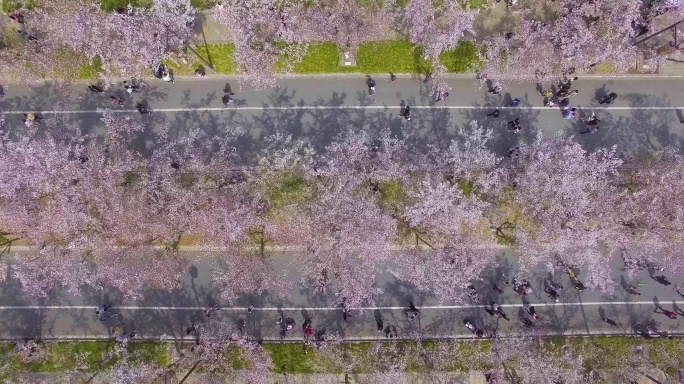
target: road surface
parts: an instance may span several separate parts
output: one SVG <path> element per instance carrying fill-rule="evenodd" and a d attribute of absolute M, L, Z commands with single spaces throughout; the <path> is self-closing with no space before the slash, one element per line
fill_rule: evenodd
<path fill-rule="evenodd" d="M 197 128 L 206 137 L 240 135 L 236 141 L 242 164 L 253 164 L 264 145 L 264 138 L 279 131 L 307 140 L 320 151 L 339 134 L 349 129 L 376 131 L 388 128 L 399 137 L 407 138 L 411 144 L 423 148 L 430 143 L 444 149 L 456 136 L 457 128 L 475 120 L 495 131 L 490 146 L 503 155 L 512 146 L 533 142 L 539 129 L 549 135 L 577 135 L 576 139 L 589 150 L 617 144 L 622 152 L 635 155 L 643 155 L 666 145 L 682 147 L 684 120 L 680 107 L 684 106 L 684 79 L 665 77 L 643 77 L 614 79 L 582 78 L 572 85 L 581 92 L 571 99 L 571 105 L 581 108 L 580 115 L 586 117 L 595 111 L 601 121 L 599 132 L 579 135 L 586 127 L 578 120 L 563 120 L 561 109 L 544 107 L 539 87 L 533 83 L 512 84 L 497 96 L 478 88 L 475 79 L 459 77 L 449 78 L 450 96 L 444 101 L 437 103 L 428 83 L 405 76 L 393 82 L 383 77 L 377 77 L 377 94 L 371 97 L 362 76 L 324 76 L 320 77 L 298 77 L 281 80 L 280 88 L 261 91 L 246 89 L 240 90 L 233 79 L 224 77 L 178 79 L 173 85 L 154 79 L 141 93 L 130 96 L 120 87 L 99 95 L 88 93 L 84 84 L 76 87 L 66 100 L 59 96 L 51 83 L 31 89 L 10 85 L 0 103 L 0 109 L 6 114 L 7 130 L 19 133 L 25 129 L 21 121 L 23 112 L 38 111 L 47 117 L 58 114 L 66 121 L 81 127 L 86 132 L 102 132 L 101 109 L 110 107 L 108 95 L 117 95 L 126 99 L 126 106 L 115 111 L 132 115 L 151 128 L 138 137 L 151 149 L 157 142 L 160 123 L 169 122 L 173 125 L 172 136 L 180 137 Z M 224 109 L 221 99 L 226 82 L 236 94 L 233 106 Z M 620 96 L 612 105 L 602 106 L 595 100 L 608 92 L 615 92 Z M 505 124 L 517 117 L 521 118 L 522 130 L 519 134 L 510 133 Z M 143 102 L 156 112 L 141 116 L 133 108 L 136 102 Z M 412 120 L 406 121 L 397 115 L 405 104 L 412 107 Z M 512 98 L 520 98 L 523 102 L 518 109 L 509 107 Z M 496 119 L 485 115 L 495 109 L 501 109 L 501 116 Z M 55 107 L 68 101 L 66 108 Z"/>
<path fill-rule="evenodd" d="M 652 323 L 674 334 L 683 333 L 680 319 L 670 319 L 664 314 L 654 312 L 657 304 L 668 310 L 684 310 L 684 299 L 672 287 L 660 284 L 644 271 L 634 278 L 627 277 L 616 260 L 613 276 L 617 282 L 623 279 L 625 284 L 640 281 L 647 284 L 638 287 L 641 295 L 634 296 L 619 288 L 614 297 L 590 290 L 579 292 L 573 289 L 567 276 L 558 270 L 552 278 L 566 287 L 558 304 L 551 301 L 544 292 L 544 281 L 550 277 L 548 271 L 540 269 L 531 280 L 533 291 L 526 299 L 527 303 L 498 277 L 503 273 L 510 277 L 516 271 L 503 262 L 498 270 L 484 271 L 483 280 L 475 283 L 481 299 L 463 304 L 442 303 L 387 274 L 378 276 L 378 284 L 384 291 L 376 306 L 352 309 L 353 318 L 345 322 L 340 308 L 331 306 L 333 299 L 295 286 L 286 301 L 269 294 L 243 296 L 230 305 L 223 303 L 211 286 L 209 267 L 203 263 L 189 267 L 181 289 L 173 292 L 164 292 L 147 287 L 143 300 L 122 302 L 116 290 L 97 291 L 86 289 L 81 296 L 74 296 L 62 291 L 56 291 L 46 298 L 38 299 L 25 296 L 16 281 L 10 280 L 2 284 L 0 314 L 0 337 L 9 339 L 30 336 L 44 338 L 102 339 L 111 337 L 111 327 L 122 321 L 126 330 L 136 330 L 140 338 L 158 339 L 164 335 L 169 339 L 181 340 L 190 338 L 185 331 L 190 324 L 205 321 L 225 321 L 235 324 L 244 322 L 244 331 L 252 337 L 264 340 L 281 340 L 281 326 L 277 322 L 281 310 L 286 323 L 289 319 L 297 324 L 284 340 L 302 340 L 301 325 L 305 318 L 311 318 L 316 332 L 336 333 L 350 340 L 367 340 L 384 339 L 385 333 L 377 330 L 377 317 L 383 317 L 383 327 L 395 325 L 400 338 L 422 337 L 429 338 L 469 338 L 474 337 L 462 322 L 467 319 L 481 328 L 498 328 L 501 337 L 525 329 L 519 318 L 528 317 L 523 308 L 525 304 L 533 305 L 540 317 L 531 330 L 546 335 L 632 334 L 634 323 Z M 286 270 L 291 281 L 299 281 L 296 270 L 291 265 L 292 253 L 279 253 L 274 255 L 275 266 Z M 490 300 L 496 300 L 509 316 L 510 322 L 490 315 L 485 311 Z M 100 304 L 114 305 L 106 321 L 100 321 L 94 312 Z M 221 308 L 213 318 L 205 319 L 202 311 L 206 305 L 215 303 Z M 411 301 L 419 308 L 419 315 L 414 321 L 407 318 L 408 305 Z M 499 295 L 491 288 L 494 281 L 505 290 Z M 682 277 L 668 276 L 669 281 L 681 283 Z M 616 324 L 605 323 L 602 318 L 612 319 Z M 249 305 L 255 307 L 251 314 L 246 311 Z M 503 259 L 511 255 L 502 254 Z"/>

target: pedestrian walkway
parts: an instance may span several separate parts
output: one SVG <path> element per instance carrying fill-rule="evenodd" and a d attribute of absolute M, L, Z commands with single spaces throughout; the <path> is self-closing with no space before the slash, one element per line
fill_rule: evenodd
<path fill-rule="evenodd" d="M 305 375 L 271 374 L 265 382 L 269 384 L 314 384 L 319 383 L 338 384 L 357 384 L 375 382 L 387 382 L 391 381 L 396 384 L 433 384 L 435 381 L 423 374 L 410 373 L 398 374 L 393 372 L 388 374 L 369 375 L 361 374 L 351 374 L 347 375 L 343 374 L 311 374 Z M 211 382 L 231 383 L 240 384 L 248 384 L 248 382 L 233 376 L 221 376 L 205 374 L 198 374 L 190 376 L 185 382 L 189 384 L 197 384 Z M 446 383 L 457 384 L 486 384 L 484 374 L 479 372 L 467 374 L 444 374 L 450 379 Z"/>

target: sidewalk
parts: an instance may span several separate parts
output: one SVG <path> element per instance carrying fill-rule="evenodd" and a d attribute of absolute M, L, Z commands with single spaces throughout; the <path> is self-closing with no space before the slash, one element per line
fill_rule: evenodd
<path fill-rule="evenodd" d="M 227 44 L 232 43 L 232 41 L 228 28 L 218 23 L 213 20 L 213 10 L 205 10 L 207 11 L 198 12 L 195 19 L 194 31 L 195 31 L 194 39 L 195 44 L 200 45 Z"/>
<path fill-rule="evenodd" d="M 350 375 L 338 374 L 309 374 L 303 375 L 277 374 L 273 373 L 266 379 L 265 383 L 272 384 L 315 384 L 319 383 L 336 384 L 362 384 L 376 382 L 388 382 L 388 377 L 396 384 L 430 384 L 435 382 L 421 374 L 404 373 L 401 377 L 394 373 L 377 375 L 354 374 Z M 188 384 L 221 383 L 248 384 L 248 382 L 231 375 L 224 375 L 197 373 L 193 373 L 184 381 Z M 449 384 L 487 384 L 483 372 L 472 372 L 468 374 L 456 373 L 449 375 Z M 645 373 L 652 378 L 644 376 L 634 378 L 638 384 L 654 384 L 653 378 L 656 382 L 665 383 L 673 382 L 665 373 L 659 370 L 654 369 Z M 21 375 L 22 377 L 31 379 L 37 382 L 41 380 L 48 381 L 58 381 L 62 374 L 57 373 L 34 373 Z M 188 371 L 180 370 L 167 381 L 157 381 L 163 383 L 178 384 Z M 110 382 L 105 375 L 96 375 L 90 383 L 97 384 L 106 384 Z M 83 375 L 85 380 L 90 379 L 92 374 Z"/>
<path fill-rule="evenodd" d="M 396 384 L 403 384 L 407 383 L 418 384 L 431 384 L 435 382 L 429 378 L 425 378 L 425 374 L 405 373 L 400 376 L 395 373 L 374 375 L 358 374 L 345 375 L 343 374 L 315 374 L 301 375 L 279 374 L 271 374 L 265 382 L 269 384 L 314 384 L 318 383 L 337 384 L 361 384 L 393 381 Z M 203 374 L 193 374 L 184 382 L 190 384 L 198 384 L 212 382 L 243 384 L 248 384 L 248 382 L 232 376 L 222 376 Z M 449 379 L 448 383 L 455 384 L 486 384 L 484 374 L 480 372 L 475 373 L 465 374 L 459 373 L 447 374 Z M 180 371 L 179 377 L 171 382 L 176 384 L 183 375 Z"/>

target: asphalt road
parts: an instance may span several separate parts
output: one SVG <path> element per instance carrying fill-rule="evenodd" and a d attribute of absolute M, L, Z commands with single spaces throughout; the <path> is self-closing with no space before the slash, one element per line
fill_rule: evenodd
<path fill-rule="evenodd" d="M 305 318 L 311 318 L 315 332 L 336 333 L 350 340 L 384 339 L 384 333 L 377 330 L 377 318 L 382 317 L 384 327 L 395 325 L 400 338 L 424 337 L 429 338 L 474 338 L 462 321 L 467 319 L 481 328 L 497 329 L 502 337 L 525 330 L 546 335 L 632 334 L 634 323 L 653 324 L 674 334 L 684 334 L 680 326 L 681 319 L 670 319 L 664 314 L 654 312 L 657 304 L 668 310 L 684 310 L 684 300 L 672 287 L 659 284 L 644 271 L 634 278 L 628 277 L 616 262 L 613 276 L 618 282 L 625 278 L 625 283 L 646 282 L 645 286 L 639 286 L 640 296 L 634 296 L 621 289 L 612 297 L 590 290 L 579 292 L 571 287 L 569 278 L 558 270 L 552 277 L 566 287 L 558 303 L 551 302 L 543 291 L 544 281 L 550 277 L 549 272 L 540 269 L 531 280 L 533 291 L 525 300 L 537 310 L 540 319 L 529 329 L 519 319 L 528 316 L 523 308 L 526 302 L 498 277 L 503 273 L 511 277 L 515 272 L 510 263 L 501 263 L 499 270 L 483 271 L 483 280 L 474 283 L 480 295 L 481 300 L 463 304 L 443 303 L 388 274 L 378 275 L 378 285 L 385 293 L 374 307 L 352 308 L 353 318 L 345 322 L 340 308 L 330 306 L 333 299 L 295 286 L 286 301 L 268 293 L 259 296 L 245 295 L 230 305 L 221 301 L 216 290 L 211 287 L 209 266 L 203 262 L 189 268 L 183 282 L 183 288 L 173 292 L 162 292 L 148 286 L 143 300 L 122 302 L 118 294 L 111 290 L 84 290 L 82 296 L 73 296 L 64 291 L 57 291 L 43 299 L 30 298 L 22 293 L 16 281 L 10 280 L 0 286 L 0 338 L 18 338 L 28 336 L 46 338 L 76 338 L 99 339 L 112 337 L 111 327 L 121 322 L 126 331 L 135 330 L 141 338 L 157 339 L 164 335 L 171 340 L 190 340 L 184 331 L 190 324 L 206 321 L 226 321 L 235 325 L 243 323 L 245 333 L 255 338 L 266 340 L 281 340 L 281 324 L 276 323 L 281 310 L 285 321 L 297 322 L 294 330 L 285 335 L 285 340 L 302 340 L 301 325 Z M 275 266 L 286 270 L 291 281 L 299 281 L 298 274 L 291 264 L 291 253 L 274 254 Z M 491 316 L 485 311 L 491 299 L 502 305 L 510 321 Z M 114 305 L 106 321 L 100 321 L 93 311 L 101 304 Z M 202 312 L 205 305 L 218 304 L 220 309 L 213 318 L 206 319 Z M 414 320 L 407 319 L 408 304 L 411 300 L 419 308 L 419 316 Z M 494 281 L 505 290 L 499 295 L 491 288 Z M 668 276 L 670 281 L 682 284 L 682 277 Z M 612 319 L 616 324 L 605 323 L 602 318 Z M 246 312 L 249 306 L 255 307 L 252 313 Z M 501 258 L 511 258 L 502 253 Z"/>
<path fill-rule="evenodd" d="M 281 88 L 262 91 L 240 90 L 233 79 L 220 77 L 203 79 L 193 78 L 178 79 L 173 85 L 154 79 L 142 92 L 131 97 L 120 87 L 99 95 L 88 93 L 84 84 L 75 87 L 68 98 L 60 97 L 51 83 L 32 89 L 11 85 L 5 89 L 6 96 L 0 100 L 0 109 L 6 114 L 7 130 L 22 133 L 21 112 L 39 111 L 46 117 L 58 115 L 65 121 L 79 126 L 86 132 L 103 132 L 99 110 L 110 107 L 108 97 L 113 94 L 126 98 L 126 106 L 116 111 L 133 115 L 151 128 L 139 136 L 140 148 L 153 148 L 158 138 L 156 129 L 162 122 L 172 122 L 172 135 L 182 136 L 197 128 L 207 137 L 238 134 L 237 145 L 245 165 L 253 163 L 264 144 L 265 137 L 278 131 L 283 131 L 310 141 L 315 148 L 322 149 L 340 133 L 349 129 L 362 129 L 374 132 L 388 128 L 399 137 L 404 137 L 413 145 L 423 148 L 429 143 L 444 149 L 456 136 L 457 128 L 475 120 L 495 131 L 494 137 L 490 144 L 493 149 L 503 154 L 511 147 L 532 142 L 539 130 L 548 135 L 577 135 L 576 139 L 589 150 L 617 144 L 622 152 L 633 155 L 643 155 L 665 145 L 683 147 L 684 118 L 680 109 L 684 99 L 684 79 L 663 77 L 625 78 L 617 79 L 583 78 L 573 83 L 580 93 L 571 99 L 571 106 L 580 107 L 580 116 L 588 116 L 594 111 L 601 120 L 599 132 L 579 135 L 586 127 L 578 120 L 564 120 L 560 109 L 544 107 L 539 86 L 530 83 L 512 84 L 498 96 L 478 88 L 475 80 L 461 77 L 448 79 L 448 84 L 453 88 L 445 101 L 437 102 L 428 85 L 419 79 L 400 77 L 393 83 L 384 77 L 377 77 L 377 94 L 370 97 L 363 76 L 332 76 L 328 77 L 300 77 L 281 80 Z M 225 109 L 220 101 L 226 82 L 233 84 L 235 104 Z M 613 104 L 606 106 L 598 105 L 597 98 L 609 92 L 615 92 L 620 96 Z M 522 132 L 515 134 L 506 130 L 506 122 L 517 117 L 521 118 Z M 132 108 L 139 100 L 149 106 L 155 112 L 142 117 Z M 413 118 L 409 122 L 397 116 L 402 105 L 411 105 Z M 507 107 L 515 96 L 523 101 L 520 108 Z M 495 109 L 501 109 L 501 116 L 497 119 L 485 116 Z"/>

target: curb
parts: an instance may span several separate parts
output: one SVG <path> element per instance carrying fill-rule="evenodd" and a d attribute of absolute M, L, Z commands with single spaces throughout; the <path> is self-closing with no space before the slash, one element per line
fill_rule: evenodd
<path fill-rule="evenodd" d="M 583 79 L 627 80 L 677 79 L 684 79 L 684 75 L 636 74 L 623 74 L 601 75 L 586 74 L 579 76 Z M 285 74 L 276 76 L 278 80 L 293 79 L 311 79 L 340 78 L 359 79 L 365 75 L 362 71 L 357 73 L 302 74 Z M 215 74 L 203 78 L 199 78 L 194 75 L 182 75 L 174 76 L 175 82 L 186 82 L 190 80 L 196 80 L 200 81 L 205 80 L 209 82 L 216 79 L 229 80 L 235 81 L 239 79 L 239 75 L 231 75 Z M 445 74 L 440 78 L 456 80 L 469 79 L 477 82 L 474 72 L 464 74 Z M 415 81 L 417 76 L 422 77 L 422 74 L 402 73 L 393 73 L 399 78 L 405 77 Z M 71 84 L 90 84 L 99 82 L 99 79 L 83 80 L 72 80 Z M 510 80 L 515 83 L 531 83 L 536 81 L 525 78 L 519 78 Z M 32 87 L 14 81 L 14 79 L 9 79 L 8 85 Z M 47 83 L 60 82 L 62 79 L 43 79 L 41 83 Z M 380 76 L 389 75 L 389 73 L 375 73 L 371 75 Z M 150 77 L 143 77 L 151 81 L 155 81 Z M 117 83 L 125 79 L 117 79 Z"/>
<path fill-rule="evenodd" d="M 400 341 L 408 342 L 437 341 L 447 341 L 451 340 L 466 341 L 491 341 L 491 338 L 478 338 L 471 333 L 465 334 L 442 336 L 429 336 L 417 338 L 405 337 L 399 337 L 390 339 L 375 337 L 375 336 L 347 338 L 339 340 L 341 344 L 370 342 L 375 342 L 390 343 Z M 644 338 L 644 340 L 649 340 L 642 336 L 631 332 L 615 331 L 617 332 L 598 332 L 594 333 L 570 332 L 557 335 L 547 335 L 531 334 L 522 336 L 538 337 L 546 339 L 557 338 L 575 338 L 614 337 Z M 100 342 L 105 341 L 115 342 L 115 336 L 72 336 L 50 337 L 42 337 L 37 340 L 47 342 L 53 342 L 68 341 L 77 342 L 96 341 Z M 195 343 L 197 339 L 186 337 L 176 338 L 170 337 L 162 338 L 162 336 L 154 337 L 136 335 L 135 339 L 127 341 L 129 343 L 144 342 L 175 343 Z M 268 344 L 301 344 L 304 340 L 303 338 L 291 339 L 269 338 L 264 338 L 260 339 L 249 339 L 259 344 L 263 343 Z M 511 340 L 520 338 L 522 335 L 515 335 L 511 336 L 499 335 L 496 340 Z M 0 338 L 1 342 L 23 341 L 25 337 L 18 337 L 16 338 Z M 684 337 L 684 332 L 668 332 L 671 338 L 680 338 Z M 660 339 L 657 337 L 652 337 L 652 339 Z"/>
<path fill-rule="evenodd" d="M 215 246 L 178 246 L 178 252 L 217 252 L 233 250 L 236 248 L 231 247 Z M 297 252 L 306 250 L 306 246 L 290 246 L 265 246 L 263 251 L 274 252 Z M 408 247 L 400 246 L 391 246 L 386 249 L 390 251 L 399 251 L 420 249 L 421 250 L 434 250 L 426 245 L 420 244 L 421 245 Z M 10 246 L 7 252 L 17 251 L 18 252 L 28 252 L 36 250 L 38 247 L 23 245 Z M 485 247 L 479 247 L 476 249 L 496 249 L 503 250 L 510 249 L 512 248 L 502 245 L 493 244 Z M 261 251 L 261 247 L 256 246 L 254 247 L 245 247 L 243 250 Z M 154 249 L 159 250 L 164 250 L 169 247 L 158 245 L 160 246 L 153 246 Z M 124 249 L 127 247 L 112 247 L 112 249 Z M 435 249 L 440 249 L 439 247 L 435 247 Z"/>
<path fill-rule="evenodd" d="M 684 74 L 680 75 L 641 74 L 623 74 L 601 75 L 588 74 L 584 75 L 577 75 L 582 79 L 665 79 L 672 78 L 679 79 L 684 78 Z M 309 78 L 313 79 L 322 78 L 357 78 L 365 76 L 364 72 L 356 73 L 340 73 L 318 74 L 284 74 L 276 76 L 278 80 L 285 79 L 305 79 Z M 470 79 L 477 81 L 475 73 L 453 74 L 448 73 L 440 77 L 443 79 Z M 228 79 L 237 80 L 240 75 L 230 75 L 216 74 L 203 78 L 206 80 L 217 79 Z M 203 80 L 194 75 L 180 75 L 174 77 L 174 81 L 186 81 L 189 79 L 194 79 Z M 407 77 L 412 79 L 418 76 L 422 78 L 423 74 L 405 73 L 394 73 L 398 79 L 401 77 Z M 513 79 L 513 81 L 526 82 L 531 82 L 535 81 L 527 78 Z M 386 75 L 390 73 L 374 73 L 369 75 L 379 76 Z"/>

